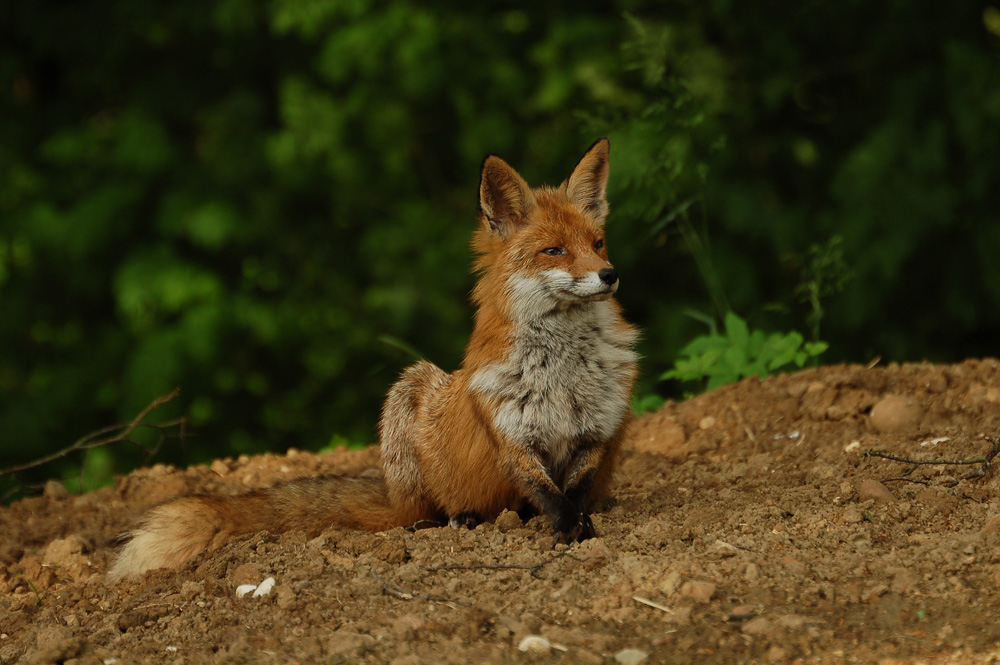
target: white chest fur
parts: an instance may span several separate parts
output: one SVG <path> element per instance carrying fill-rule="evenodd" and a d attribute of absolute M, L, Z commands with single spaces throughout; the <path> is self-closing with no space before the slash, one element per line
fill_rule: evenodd
<path fill-rule="evenodd" d="M 552 470 L 563 468 L 572 456 L 578 442 L 589 438 L 608 439 L 620 425 L 630 405 L 629 389 L 637 355 L 631 350 L 636 334 L 618 326 L 610 302 L 597 301 L 517 322 L 512 349 L 505 361 L 493 363 L 477 371 L 472 380 L 472 388 L 482 394 L 491 407 L 494 427 L 513 441 L 534 449 L 543 455 Z"/>

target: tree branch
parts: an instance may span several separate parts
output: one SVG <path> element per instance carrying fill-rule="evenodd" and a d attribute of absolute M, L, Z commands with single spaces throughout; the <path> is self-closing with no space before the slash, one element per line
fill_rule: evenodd
<path fill-rule="evenodd" d="M 180 427 L 179 437 L 183 439 L 186 434 L 186 418 L 180 418 L 158 423 L 148 423 L 144 420 L 149 413 L 178 396 L 181 391 L 178 387 L 171 392 L 156 398 L 127 423 L 104 427 L 86 435 L 65 448 L 29 462 L 0 470 L 0 477 L 15 474 L 44 465 L 67 456 L 78 451 L 87 451 L 96 448 L 122 442 L 131 443 L 151 455 L 155 453 L 166 436 L 164 432 L 174 427 Z M 161 431 L 161 440 L 154 448 L 147 448 L 130 438 L 132 433 L 139 428 L 151 428 Z"/>

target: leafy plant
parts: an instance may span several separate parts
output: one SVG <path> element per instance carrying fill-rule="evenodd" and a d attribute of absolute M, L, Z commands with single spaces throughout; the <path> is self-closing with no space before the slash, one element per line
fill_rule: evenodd
<path fill-rule="evenodd" d="M 812 341 L 819 341 L 821 324 L 825 311 L 822 304 L 822 300 L 842 293 L 853 277 L 853 273 L 848 267 L 843 255 L 843 237 L 834 235 L 824 243 L 815 243 L 810 246 L 806 263 L 802 268 L 802 278 L 795 292 L 799 301 L 808 305 L 810 310 L 806 320 L 810 327 Z"/>
<path fill-rule="evenodd" d="M 791 365 L 802 367 L 810 359 L 822 354 L 829 346 L 824 342 L 806 342 L 800 333 L 793 331 L 786 333 L 766 333 L 760 330 L 751 331 L 745 321 L 731 311 L 725 315 L 725 334 L 711 334 L 698 337 L 683 348 L 674 368 L 662 374 L 660 380 L 673 379 L 684 381 L 705 381 L 705 389 L 710 389 L 754 375 L 762 377 Z"/>
<path fill-rule="evenodd" d="M 637 417 L 645 413 L 659 410 L 665 403 L 665 399 L 656 394 L 652 393 L 641 395 L 634 395 L 631 404 L 633 412 Z"/>

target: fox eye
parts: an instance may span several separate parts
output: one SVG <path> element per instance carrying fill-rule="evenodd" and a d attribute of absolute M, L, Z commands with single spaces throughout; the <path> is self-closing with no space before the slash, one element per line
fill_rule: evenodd
<path fill-rule="evenodd" d="M 605 247 L 605 243 L 604 239 L 600 239 L 596 241 L 595 241 L 593 246 L 595 251 L 599 252 Z"/>
<path fill-rule="evenodd" d="M 566 252 L 565 248 L 560 247 L 548 247 L 550 248 L 543 249 L 541 253 L 551 256 L 563 256 Z"/>

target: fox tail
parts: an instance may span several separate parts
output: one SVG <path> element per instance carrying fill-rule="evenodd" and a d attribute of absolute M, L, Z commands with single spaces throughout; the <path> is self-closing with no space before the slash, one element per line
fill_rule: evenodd
<path fill-rule="evenodd" d="M 259 531 L 280 532 L 301 530 L 313 537 L 332 527 L 377 531 L 386 530 L 399 525 L 389 502 L 384 481 L 380 478 L 357 478 L 326 476 L 288 482 L 266 489 L 231 497 L 194 496 L 177 499 L 153 508 L 144 515 L 137 528 L 126 535 L 127 541 L 107 576 L 109 582 L 135 578 L 149 570 L 160 568 L 177 569 L 200 553 L 217 548 L 232 537 Z"/>

